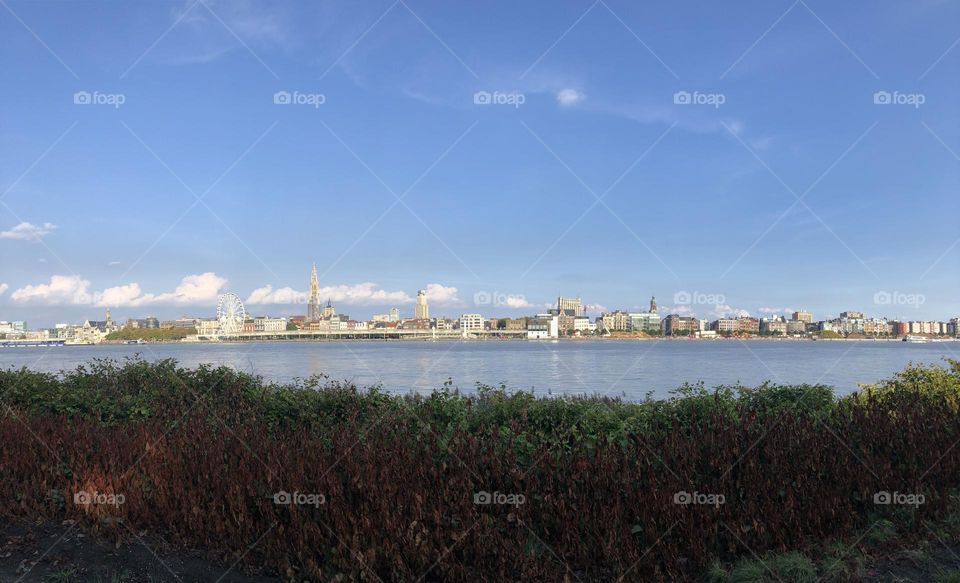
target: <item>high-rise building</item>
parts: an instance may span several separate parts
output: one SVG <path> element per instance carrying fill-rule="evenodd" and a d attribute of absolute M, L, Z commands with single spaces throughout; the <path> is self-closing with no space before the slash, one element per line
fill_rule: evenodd
<path fill-rule="evenodd" d="M 801 310 L 793 313 L 791 318 L 796 321 L 800 321 L 809 324 L 813 322 L 813 317 L 812 313 L 805 311 Z"/>
<path fill-rule="evenodd" d="M 558 301 L 557 308 L 561 315 L 566 314 L 575 317 L 584 315 L 584 309 L 582 303 L 581 298 L 570 298 L 558 297 Z"/>
<path fill-rule="evenodd" d="M 399 308 L 395 307 L 390 309 L 389 316 L 389 321 L 394 322 L 396 322 L 400 320 L 400 315 Z"/>
<path fill-rule="evenodd" d="M 415 319 L 420 320 L 430 320 L 426 294 L 424 290 L 419 290 L 417 293 L 415 311 Z"/>
<path fill-rule="evenodd" d="M 312 270 L 308 300 L 307 319 L 309 321 L 318 321 L 322 318 L 319 291 L 319 287 L 316 267 L 314 263 Z"/>

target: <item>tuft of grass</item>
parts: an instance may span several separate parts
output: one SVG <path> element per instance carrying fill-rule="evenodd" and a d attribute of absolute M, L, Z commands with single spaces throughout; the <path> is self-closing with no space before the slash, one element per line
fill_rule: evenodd
<path fill-rule="evenodd" d="M 730 574 L 719 560 L 715 560 L 710 563 L 703 577 L 704 583 L 727 583 L 730 579 Z"/>
<path fill-rule="evenodd" d="M 793 551 L 784 553 L 770 554 L 759 560 L 755 559 L 743 560 L 737 563 L 730 575 L 729 579 L 730 583 L 763 583 L 777 581 L 788 583 L 814 583 L 819 579 L 815 564 L 800 552 Z"/>
<path fill-rule="evenodd" d="M 934 575 L 933 578 L 934 583 L 960 583 L 960 570 L 951 570 L 949 571 L 942 571 Z"/>
<path fill-rule="evenodd" d="M 874 544 L 881 544 L 889 541 L 897 536 L 896 525 L 890 520 L 881 518 L 874 521 L 870 527 L 864 539 L 868 542 Z"/>

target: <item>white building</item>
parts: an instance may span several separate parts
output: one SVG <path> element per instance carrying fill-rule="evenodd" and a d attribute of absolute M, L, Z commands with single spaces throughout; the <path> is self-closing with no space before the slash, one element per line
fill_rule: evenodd
<path fill-rule="evenodd" d="M 282 332 L 286 330 L 286 318 L 276 318 L 260 317 L 253 320 L 254 328 L 254 332 L 264 332 L 269 333 L 278 332 Z"/>
<path fill-rule="evenodd" d="M 430 320 L 426 294 L 424 290 L 419 290 L 417 293 L 415 309 L 415 319 L 420 320 Z"/>
<path fill-rule="evenodd" d="M 537 340 L 558 338 L 559 334 L 559 319 L 558 315 L 550 314 L 539 314 L 527 322 L 527 338 Z"/>
<path fill-rule="evenodd" d="M 465 333 L 470 332 L 483 331 L 484 327 L 484 319 L 482 315 L 478 314 L 464 314 L 460 316 L 459 325 L 461 331 Z"/>
<path fill-rule="evenodd" d="M 589 332 L 591 333 L 596 331 L 597 327 L 596 323 L 591 321 L 589 317 L 585 316 L 579 316 L 574 319 L 574 328 L 575 332 L 581 332 L 579 333 Z"/>

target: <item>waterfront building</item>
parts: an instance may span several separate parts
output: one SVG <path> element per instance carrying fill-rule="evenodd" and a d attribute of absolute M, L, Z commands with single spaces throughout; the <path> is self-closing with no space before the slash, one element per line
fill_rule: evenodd
<path fill-rule="evenodd" d="M 864 334 L 865 319 L 862 312 L 850 311 L 841 313 L 836 330 L 846 335 L 853 334 Z"/>
<path fill-rule="evenodd" d="M 415 319 L 422 320 L 430 320 L 426 294 L 424 290 L 418 290 L 416 298 L 415 313 Z"/>
<path fill-rule="evenodd" d="M 662 320 L 662 330 L 664 335 L 674 336 L 675 335 L 688 335 L 700 331 L 700 323 L 697 318 L 681 316 L 677 314 L 671 314 Z"/>
<path fill-rule="evenodd" d="M 760 323 L 760 332 L 763 333 L 773 335 L 786 335 L 787 331 L 787 322 L 781 316 L 773 316 L 775 317 L 763 318 Z"/>
<path fill-rule="evenodd" d="M 27 331 L 26 322 L 20 321 L 6 322 L 8 321 L 0 321 L 0 333 L 8 334 L 9 333 L 22 333 Z"/>
<path fill-rule="evenodd" d="M 523 330 L 527 328 L 527 319 L 523 317 L 519 318 L 513 319 L 508 319 L 506 329 L 509 330 Z"/>
<path fill-rule="evenodd" d="M 659 331 L 661 328 L 661 320 L 659 315 L 653 310 L 648 312 L 627 313 L 627 330 L 638 332 L 644 332 Z M 651 306 L 655 309 L 655 304 Z"/>
<path fill-rule="evenodd" d="M 135 329 L 156 329 L 160 327 L 160 322 L 155 316 L 147 316 L 146 318 L 138 319 L 132 318 L 128 318 L 126 326 Z"/>
<path fill-rule="evenodd" d="M 321 318 L 326 319 L 332 318 L 337 314 L 329 299 L 323 308 L 321 312 Z"/>
<path fill-rule="evenodd" d="M 566 298 L 562 297 L 558 297 L 557 308 L 562 315 L 566 310 L 570 312 L 572 316 L 576 317 L 584 315 L 584 307 L 581 298 Z"/>
<path fill-rule="evenodd" d="M 885 336 L 891 334 L 891 327 L 886 318 L 865 318 L 863 326 L 863 333 L 867 335 L 876 336 Z"/>
<path fill-rule="evenodd" d="M 314 264 L 312 269 L 308 296 L 307 319 L 313 321 L 320 320 L 322 317 L 319 292 L 319 284 L 317 274 L 316 265 Z"/>
<path fill-rule="evenodd" d="M 586 316 L 579 316 L 574 319 L 574 331 L 581 333 L 591 333 L 596 331 L 597 327 L 596 323 L 590 321 L 590 318 Z"/>
<path fill-rule="evenodd" d="M 460 316 L 459 323 L 459 327 L 462 332 L 471 332 L 482 331 L 484 328 L 484 319 L 482 315 L 478 314 L 464 314 Z"/>
<path fill-rule="evenodd" d="M 536 340 L 551 339 L 559 338 L 559 315 L 548 313 L 546 314 L 539 314 L 534 317 L 529 319 L 527 323 L 527 338 Z"/>
<path fill-rule="evenodd" d="M 737 331 L 737 322 L 735 319 L 725 318 L 715 320 L 711 325 L 711 328 L 719 334 L 731 334 Z"/>
<path fill-rule="evenodd" d="M 759 334 L 759 327 L 760 323 L 758 319 L 747 316 L 741 316 L 736 319 L 737 326 L 736 331 L 743 334 Z"/>
<path fill-rule="evenodd" d="M 620 310 L 616 310 L 611 313 L 606 313 L 601 315 L 601 324 L 604 331 L 614 332 L 615 331 L 625 331 L 629 329 L 630 321 L 628 313 Z"/>
<path fill-rule="evenodd" d="M 786 328 L 787 334 L 793 335 L 796 334 L 802 334 L 806 333 L 808 323 L 798 319 L 791 319 L 786 322 Z"/>
<path fill-rule="evenodd" d="M 390 321 L 395 322 L 399 321 L 400 319 L 400 315 L 399 308 L 395 307 L 391 309 L 389 313 L 390 317 Z"/>
<path fill-rule="evenodd" d="M 813 324 L 813 316 L 811 312 L 800 310 L 793 312 L 792 316 L 792 320 L 804 322 L 806 324 Z"/>
<path fill-rule="evenodd" d="M 161 329 L 189 329 L 197 327 L 198 318 L 187 317 L 186 316 L 173 320 L 163 321 L 159 324 Z"/>
<path fill-rule="evenodd" d="M 253 319 L 253 332 L 270 333 L 282 332 L 286 330 L 287 320 L 283 318 L 278 318 L 261 317 Z"/>

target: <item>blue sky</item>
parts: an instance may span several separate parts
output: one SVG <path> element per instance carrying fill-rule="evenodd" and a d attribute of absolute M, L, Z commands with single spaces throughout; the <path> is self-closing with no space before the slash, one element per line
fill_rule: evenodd
<path fill-rule="evenodd" d="M 339 311 L 365 317 L 396 305 L 409 314 L 417 288 L 429 288 L 433 314 L 533 314 L 560 293 L 580 296 L 596 310 L 643 307 L 653 293 L 671 311 L 708 317 L 743 310 L 755 315 L 803 307 L 824 318 L 848 308 L 888 317 L 945 319 L 959 315 L 960 110 L 957 106 L 960 5 L 947 2 L 707 2 L 637 3 L 617 1 L 529 3 L 168 1 L 4 1 L 0 9 L 0 62 L 7 79 L 0 92 L 0 317 L 44 325 L 99 315 L 108 304 L 117 316 L 213 315 L 217 293 L 234 290 L 254 313 L 300 314 L 312 262 Z M 276 92 L 288 92 L 303 103 L 275 104 Z M 476 92 L 487 92 L 503 103 L 475 104 Z M 95 103 L 75 103 L 76 92 L 88 92 Z"/>

